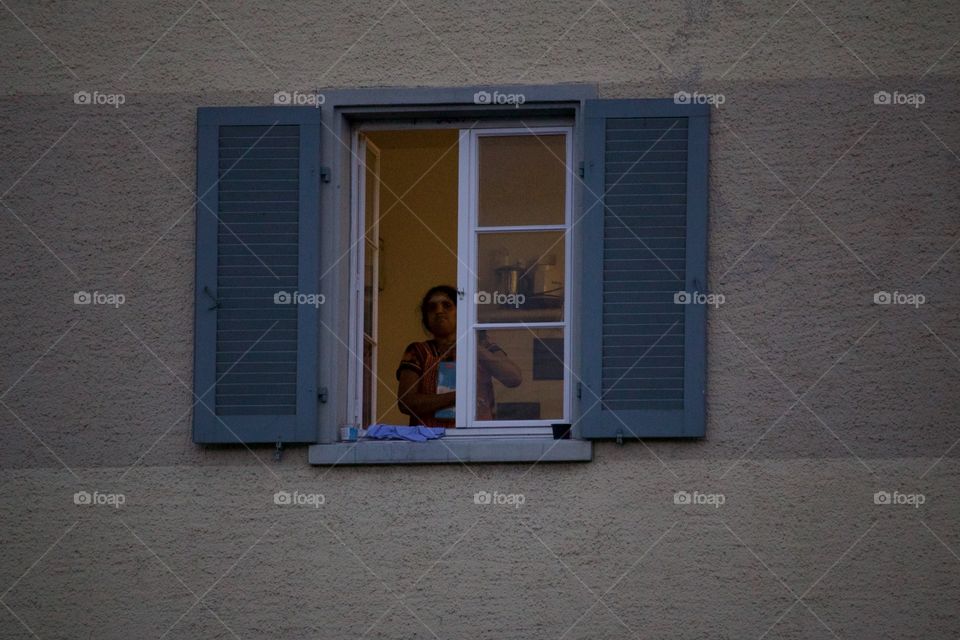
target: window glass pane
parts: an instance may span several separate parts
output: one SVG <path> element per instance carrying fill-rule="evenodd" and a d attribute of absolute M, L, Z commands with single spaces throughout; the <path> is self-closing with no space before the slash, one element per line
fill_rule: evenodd
<path fill-rule="evenodd" d="M 478 233 L 478 278 L 475 300 L 477 307 L 477 321 L 481 323 L 500 322 L 543 322 L 563 320 L 565 256 L 565 233 L 558 231 L 534 232 Z"/>
<path fill-rule="evenodd" d="M 379 178 L 379 158 L 368 145 L 365 152 L 364 164 L 366 171 L 364 176 L 365 228 L 366 240 L 376 242 L 376 231 L 379 221 L 379 195 L 380 189 Z"/>
<path fill-rule="evenodd" d="M 373 288 L 376 284 L 374 270 L 374 255 L 377 249 L 374 245 L 366 242 L 364 256 L 364 333 L 368 336 L 373 337 L 373 301 L 375 293 Z"/>
<path fill-rule="evenodd" d="M 563 224 L 565 220 L 566 151 L 564 135 L 513 135 L 509 136 L 482 136 L 478 137 L 479 151 L 478 184 L 478 225 L 485 226 Z"/>
<path fill-rule="evenodd" d="M 563 383 L 566 370 L 563 363 L 563 329 L 546 329 L 534 330 L 524 329 L 477 330 L 477 394 L 476 419 L 504 421 L 529 420 L 552 420 L 559 421 L 563 419 Z"/>

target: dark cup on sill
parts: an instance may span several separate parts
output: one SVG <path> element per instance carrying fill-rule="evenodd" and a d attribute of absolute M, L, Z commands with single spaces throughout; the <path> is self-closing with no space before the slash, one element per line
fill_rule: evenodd
<path fill-rule="evenodd" d="M 572 425 L 569 423 L 552 423 L 553 439 L 570 439 Z"/>

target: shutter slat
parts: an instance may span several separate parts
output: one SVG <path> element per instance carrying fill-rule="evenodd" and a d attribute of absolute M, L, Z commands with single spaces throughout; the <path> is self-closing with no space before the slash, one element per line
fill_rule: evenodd
<path fill-rule="evenodd" d="M 219 169 L 224 170 L 231 169 L 230 176 L 246 171 L 255 172 L 261 172 L 265 171 L 272 172 L 291 172 L 295 175 L 299 175 L 299 160 L 295 158 L 277 160 L 279 159 L 267 160 L 257 159 L 246 156 L 239 159 L 221 159 L 218 163 Z"/>
<path fill-rule="evenodd" d="M 223 220 L 235 219 L 242 221 L 249 219 L 255 219 L 254 216 L 260 216 L 271 221 L 296 222 L 299 218 L 299 203 L 294 201 L 287 201 L 283 202 L 225 202 L 220 204 L 218 219 Z M 273 216 L 278 213 L 291 214 L 283 216 Z"/>

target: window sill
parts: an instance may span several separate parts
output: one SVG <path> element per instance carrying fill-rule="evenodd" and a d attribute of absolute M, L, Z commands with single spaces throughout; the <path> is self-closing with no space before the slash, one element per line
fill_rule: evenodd
<path fill-rule="evenodd" d="M 316 444 L 309 447 L 308 460 L 311 465 L 416 464 L 476 462 L 588 462 L 592 460 L 592 441 L 573 439 L 555 440 L 551 437 L 508 437 L 478 436 L 469 437 L 446 438 L 419 443 L 404 441 L 378 441 L 342 442 L 327 444 Z"/>

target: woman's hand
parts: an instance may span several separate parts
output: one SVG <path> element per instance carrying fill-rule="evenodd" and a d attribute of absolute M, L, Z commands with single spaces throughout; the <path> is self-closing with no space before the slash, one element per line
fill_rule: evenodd
<path fill-rule="evenodd" d="M 478 343 L 477 347 L 478 365 L 487 369 L 491 374 L 496 379 L 506 386 L 511 388 L 519 386 L 522 382 L 522 375 L 518 366 L 510 360 L 502 350 L 492 351 L 488 348 L 488 342 L 484 341 L 483 343 Z"/>
<path fill-rule="evenodd" d="M 416 417 L 422 421 L 425 417 L 432 418 L 434 413 L 439 410 L 454 406 L 456 401 L 456 391 L 439 394 L 420 393 L 416 391 L 421 377 L 416 372 L 409 370 L 405 370 L 400 373 L 397 398 L 400 411 L 404 414 Z"/>

